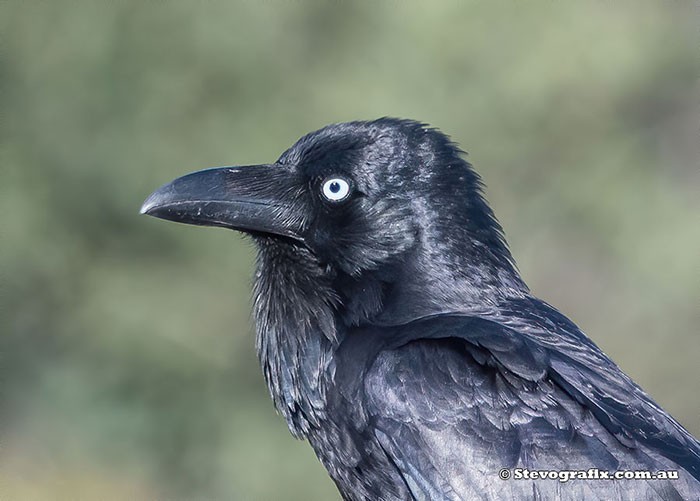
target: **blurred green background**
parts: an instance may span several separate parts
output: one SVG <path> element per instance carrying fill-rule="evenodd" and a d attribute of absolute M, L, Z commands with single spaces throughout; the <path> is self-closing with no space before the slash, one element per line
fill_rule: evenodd
<path fill-rule="evenodd" d="M 271 162 L 302 134 L 332 122 L 392 116 L 415 118 L 438 126 L 463 146 L 488 185 L 487 195 L 503 225 L 520 269 L 535 293 L 568 314 L 629 374 L 694 434 L 700 436 L 698 302 L 700 180 L 697 5 L 690 1 L 493 2 L 248 1 L 236 2 L 2 2 L 2 113 L 0 207 L 1 345 L 0 498 L 10 500 L 70 499 L 331 500 L 339 496 L 308 445 L 294 440 L 272 408 L 255 356 L 249 297 L 254 248 L 235 232 L 177 225 L 137 215 L 141 202 L 157 186 L 187 172 L 211 166 Z"/>

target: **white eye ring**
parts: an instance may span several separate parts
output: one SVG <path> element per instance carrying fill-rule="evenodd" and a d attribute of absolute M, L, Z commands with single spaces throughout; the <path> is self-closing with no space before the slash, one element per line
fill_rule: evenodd
<path fill-rule="evenodd" d="M 326 180 L 323 184 L 322 191 L 325 198 L 330 201 L 336 202 L 346 199 L 350 192 L 350 186 L 347 180 L 339 177 L 334 177 Z"/>

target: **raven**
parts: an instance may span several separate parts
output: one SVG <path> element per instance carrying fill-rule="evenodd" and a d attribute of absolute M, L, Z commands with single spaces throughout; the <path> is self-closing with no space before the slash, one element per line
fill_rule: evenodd
<path fill-rule="evenodd" d="M 547 303 L 533 296 L 519 275 L 500 226 L 484 198 L 481 180 L 455 144 L 438 130 L 412 120 L 384 119 L 333 124 L 304 136 L 273 164 L 208 169 L 180 177 L 149 195 L 140 212 L 176 222 L 232 228 L 251 235 L 259 251 L 254 283 L 255 346 L 274 404 L 295 437 L 307 439 L 346 500 L 585 499 L 700 499 L 700 443 L 612 362 L 575 324 Z"/>

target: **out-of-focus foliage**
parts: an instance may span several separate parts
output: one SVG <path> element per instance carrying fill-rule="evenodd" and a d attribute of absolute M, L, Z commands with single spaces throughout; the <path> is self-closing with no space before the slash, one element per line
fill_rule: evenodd
<path fill-rule="evenodd" d="M 5 499 L 338 499 L 333 486 L 307 444 L 293 440 L 271 406 L 254 353 L 248 294 L 255 249 L 235 232 L 181 226 L 137 215 L 140 203 L 153 188 L 177 176 L 204 167 L 272 161 L 301 135 L 328 123 L 387 115 L 421 119 L 443 129 L 462 145 L 488 185 L 487 195 L 502 222 L 523 274 L 535 293 L 571 316 L 612 358 L 697 436 L 700 431 L 698 395 L 698 163 L 698 20 L 690 1 L 322 2 L 249 0 L 238 2 L 2 2 L 2 141 L 0 190 L 1 346 L 0 498 Z"/>

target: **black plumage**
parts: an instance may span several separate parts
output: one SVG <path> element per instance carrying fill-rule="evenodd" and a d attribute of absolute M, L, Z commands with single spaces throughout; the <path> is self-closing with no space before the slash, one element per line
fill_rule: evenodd
<path fill-rule="evenodd" d="M 532 295 L 517 272 L 500 227 L 484 199 L 480 179 L 446 135 L 415 121 L 387 119 L 331 125 L 303 137 L 273 164 L 201 171 L 178 179 L 151 194 L 141 212 L 178 222 L 234 228 L 251 234 L 259 250 L 254 289 L 257 351 L 275 405 L 296 437 L 307 438 L 346 500 L 560 499 L 697 499 L 700 495 L 700 444 L 626 375 L 564 315 Z M 504 480 L 498 477 L 501 468 L 540 470 L 676 470 L 678 480 Z"/>

